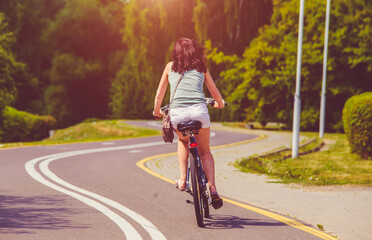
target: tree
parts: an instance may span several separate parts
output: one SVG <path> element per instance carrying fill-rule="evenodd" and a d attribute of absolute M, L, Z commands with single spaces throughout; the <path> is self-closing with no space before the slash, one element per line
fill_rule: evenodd
<path fill-rule="evenodd" d="M 120 36 L 118 26 L 118 22 L 122 20 L 121 18 L 117 19 L 117 13 L 113 10 L 112 5 L 107 3 L 96 0 L 73 0 L 68 2 L 57 15 L 46 31 L 45 36 L 54 47 L 54 55 L 49 76 L 51 81 L 45 94 L 47 113 L 55 116 L 60 127 L 76 123 L 86 118 L 106 118 L 108 111 L 108 96 L 110 80 L 116 74 L 118 63 L 122 57 L 123 46 L 120 41 Z M 122 6 L 118 3 L 117 7 Z"/>
<path fill-rule="evenodd" d="M 251 1 L 232 0 L 189 0 L 185 1 L 163 0 L 152 1 L 144 0 L 131 0 L 124 6 L 125 24 L 122 30 L 123 36 L 123 42 L 128 46 L 128 51 L 121 69 L 114 80 L 111 87 L 111 99 L 110 106 L 113 118 L 150 118 L 153 106 L 153 101 L 157 85 L 165 65 L 170 59 L 170 50 L 174 41 L 181 37 L 186 37 L 196 39 L 203 44 L 208 38 L 211 46 L 219 48 L 230 53 L 241 54 L 242 50 L 257 33 L 258 26 L 260 26 L 269 20 L 268 16 L 272 10 L 271 1 L 266 0 L 254 1 L 254 5 Z M 216 75 L 222 68 L 211 65 L 210 70 Z M 253 12 L 246 15 L 246 11 Z"/>
<path fill-rule="evenodd" d="M 52 56 L 52 48 L 47 39 L 43 40 L 43 33 L 49 21 L 53 18 L 55 14 L 64 4 L 64 0 L 55 0 L 51 1 L 45 0 L 14 0 L 10 1 L 0 1 L 0 11 L 6 12 L 6 19 L 9 24 L 10 31 L 14 33 L 14 42 L 11 47 L 18 60 L 25 63 L 25 71 L 16 77 L 15 82 L 18 93 L 19 93 L 12 104 L 16 108 L 40 114 L 43 110 L 43 92 L 49 81 L 45 73 L 49 69 Z"/>
<path fill-rule="evenodd" d="M 223 93 L 229 96 L 228 101 L 232 103 L 236 110 L 234 119 L 243 120 L 259 120 L 263 125 L 270 121 L 280 122 L 291 126 L 292 118 L 296 63 L 298 18 L 298 1 L 293 0 L 289 1 L 279 0 L 274 2 L 274 11 L 270 25 L 262 28 L 258 37 L 254 39 L 244 53 L 243 58 L 235 62 L 234 67 L 221 73 L 222 83 L 229 86 Z M 329 130 L 341 130 L 342 126 L 341 115 L 343 105 L 349 96 L 365 91 L 370 91 L 372 86 L 371 67 L 371 40 L 370 36 L 372 9 L 371 1 L 358 0 L 351 2 L 346 0 L 342 0 L 332 9 L 331 18 L 327 81 L 327 118 L 328 125 L 325 127 Z M 301 80 L 302 112 L 302 129 L 315 130 L 318 122 L 324 35 L 325 2 L 320 0 L 307 2 L 305 16 Z"/>
<path fill-rule="evenodd" d="M 120 36 L 118 33 L 117 25 L 116 21 L 121 19 L 113 19 L 108 10 L 97 0 L 73 0 L 67 2 L 63 9 L 59 11 L 55 18 L 55 21 L 51 22 L 46 32 L 46 36 L 52 43 L 55 48 L 54 52 L 63 53 L 73 53 L 85 59 L 106 59 L 115 51 L 122 47 L 120 43 Z"/>
<path fill-rule="evenodd" d="M 105 77 L 104 64 L 99 60 L 87 61 L 72 54 L 60 54 L 53 59 L 52 66 L 50 73 L 51 84 L 46 92 L 47 106 L 47 111 L 55 117 L 60 127 L 74 124 L 83 120 L 86 118 L 99 117 L 105 117 L 107 100 L 105 101 L 107 90 L 107 83 Z M 93 86 L 100 86 L 98 87 L 91 87 Z"/>
<path fill-rule="evenodd" d="M 226 89 L 234 89 L 236 84 L 226 81 L 222 81 L 221 72 L 232 68 L 234 63 L 236 63 L 250 43 L 258 34 L 258 29 L 264 25 L 269 23 L 273 10 L 273 5 L 271 0 L 253 0 L 249 1 L 239 0 L 198 0 L 194 10 L 193 20 L 195 24 L 195 30 L 199 40 L 205 43 L 208 52 L 209 70 L 214 78 L 218 88 L 225 94 L 222 95 L 226 98 L 231 91 L 226 91 Z M 210 111 L 212 119 L 220 121 L 228 119 L 232 119 L 236 112 L 230 107 L 223 111 Z"/>
<path fill-rule="evenodd" d="M 271 0 L 252 0 L 248 1 L 240 0 L 198 0 L 194 10 L 193 20 L 195 24 L 195 28 L 199 41 L 203 42 L 210 40 L 213 46 L 226 54 L 236 54 L 240 56 L 251 41 L 253 39 L 257 36 L 259 28 L 263 25 L 269 23 L 273 9 Z"/>
<path fill-rule="evenodd" d="M 150 118 L 153 107 L 153 101 L 156 89 L 163 70 L 167 61 L 170 61 L 169 54 L 171 48 L 174 41 L 181 37 L 194 37 L 192 18 L 192 11 L 193 1 L 184 1 L 162 0 L 155 1 L 141 0 L 132 0 L 124 6 L 125 24 L 122 30 L 123 36 L 123 41 L 126 45 L 128 49 L 123 65 L 113 81 L 110 89 L 111 95 L 111 100 L 110 105 L 112 118 Z"/>
<path fill-rule="evenodd" d="M 5 21 L 5 17 L 3 13 L 0 12 L 0 125 L 2 118 L 2 113 L 6 105 L 8 105 L 12 103 L 16 97 L 17 93 L 16 85 L 14 77 L 17 73 L 24 71 L 24 65 L 16 60 L 14 55 L 11 49 L 11 45 L 14 40 L 13 33 L 7 31 L 8 24 Z"/>
<path fill-rule="evenodd" d="M 0 12 L 0 141 L 4 140 L 3 139 L 3 133 L 5 129 L 3 129 L 4 118 L 3 114 L 5 107 L 13 102 L 17 95 L 17 91 L 16 86 L 15 77 L 24 73 L 25 71 L 25 65 L 22 63 L 17 61 L 12 51 L 11 50 L 11 46 L 14 41 L 13 33 L 8 31 L 8 25 L 5 21 L 5 17 L 4 13 Z"/>

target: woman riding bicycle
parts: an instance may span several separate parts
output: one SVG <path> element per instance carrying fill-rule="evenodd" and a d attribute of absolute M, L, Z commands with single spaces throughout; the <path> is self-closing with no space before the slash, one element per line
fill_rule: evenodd
<path fill-rule="evenodd" d="M 210 150 L 210 118 L 207 107 L 205 103 L 205 97 L 203 91 L 203 84 L 205 83 L 211 95 L 215 100 L 214 108 L 224 108 L 224 102 L 206 66 L 206 59 L 203 48 L 196 41 L 186 38 L 181 38 L 175 42 L 173 50 L 171 55 L 172 61 L 167 64 L 160 80 L 155 99 L 153 115 L 159 117 L 165 115 L 160 109 L 169 81 L 171 95 L 172 97 L 176 88 L 176 93 L 171 104 L 170 116 L 171 122 L 175 129 L 174 130 L 178 136 L 178 159 L 180 170 L 180 179 L 176 180 L 176 186 L 182 191 L 186 190 L 186 179 L 189 153 L 188 149 L 189 143 L 189 138 L 176 130 L 177 124 L 185 121 L 196 120 L 202 122 L 202 127 L 199 132 L 195 137 L 198 144 L 198 151 L 202 159 L 203 168 L 208 180 L 212 201 L 212 206 L 216 209 L 222 207 L 223 203 L 217 192 L 215 181 L 215 172 L 214 159 Z"/>

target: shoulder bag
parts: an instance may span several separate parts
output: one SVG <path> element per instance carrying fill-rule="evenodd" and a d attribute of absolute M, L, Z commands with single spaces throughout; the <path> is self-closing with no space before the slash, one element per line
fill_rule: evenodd
<path fill-rule="evenodd" d="M 171 105 L 176 92 L 178 86 L 184 74 L 185 73 L 182 73 L 174 91 L 173 95 L 169 104 L 169 108 L 167 114 L 165 115 L 164 116 L 162 120 L 162 135 L 164 142 L 168 142 L 172 143 L 174 138 L 173 127 L 171 123 L 170 115 Z"/>

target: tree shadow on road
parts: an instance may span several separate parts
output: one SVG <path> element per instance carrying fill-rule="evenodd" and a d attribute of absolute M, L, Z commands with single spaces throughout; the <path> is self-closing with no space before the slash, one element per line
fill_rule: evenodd
<path fill-rule="evenodd" d="M 38 229 L 49 230 L 54 230 L 70 228 L 86 228 L 86 225 L 72 223 L 71 220 L 73 216 L 83 212 L 74 208 L 65 207 L 70 205 L 66 197 L 57 195 L 51 196 L 24 197 L 20 196 L 16 196 L 0 195 L 0 234 L 4 234 L 15 233 L 19 234 L 32 233 L 32 230 Z"/>
<path fill-rule="evenodd" d="M 235 229 L 244 228 L 247 226 L 287 226 L 286 224 L 275 220 L 261 219 L 257 219 L 241 218 L 236 216 L 228 215 L 210 215 L 210 217 L 208 218 L 204 218 L 204 227 L 208 229 Z"/>

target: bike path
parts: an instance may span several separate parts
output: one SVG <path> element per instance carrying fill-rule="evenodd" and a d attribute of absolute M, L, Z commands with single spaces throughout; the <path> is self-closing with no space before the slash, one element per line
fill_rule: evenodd
<path fill-rule="evenodd" d="M 211 210 L 211 218 L 206 219 L 204 228 L 197 228 L 193 206 L 184 202 L 192 197 L 179 191 L 172 185 L 145 172 L 135 165 L 140 160 L 154 155 L 172 152 L 176 149 L 176 144 L 165 144 L 156 136 L 152 137 L 88 143 L 42 146 L 9 149 L 0 151 L 0 239 L 14 240 L 87 239 L 160 239 L 151 237 L 149 230 L 152 229 L 168 239 L 308 239 L 319 239 L 315 236 L 289 226 L 282 222 L 253 211 L 246 210 L 226 202 L 225 206 L 217 211 Z M 215 131 L 214 144 L 218 145 L 230 143 L 231 137 L 237 141 L 244 139 L 247 135 L 237 133 L 224 135 L 224 132 Z M 131 217 L 127 210 L 122 210 L 118 204 L 142 216 L 156 227 L 156 229 L 137 218 Z M 124 226 L 125 223 L 132 226 L 132 230 Z M 36 170 L 30 176 L 32 169 Z"/>
<path fill-rule="evenodd" d="M 288 185 L 269 182 L 276 180 L 269 179 L 263 175 L 243 173 L 233 166 L 234 162 L 242 157 L 257 154 L 261 154 L 284 146 L 288 146 L 292 139 L 291 133 L 276 132 L 270 131 L 245 130 L 222 127 L 221 124 L 212 124 L 212 131 L 215 129 L 242 133 L 262 135 L 267 136 L 256 141 L 220 148 L 211 149 L 216 163 L 216 177 L 217 187 L 221 195 L 231 199 L 235 199 L 241 202 L 246 203 L 286 215 L 306 222 L 312 224 L 315 228 L 319 225 L 323 226 L 326 232 L 340 239 L 372 239 L 372 231 L 370 224 L 372 221 L 372 188 L 334 187 L 309 187 L 305 188 L 294 184 Z M 167 179 L 175 179 L 179 176 L 177 158 L 175 154 L 169 154 L 148 159 L 145 164 L 147 168 Z"/>
<path fill-rule="evenodd" d="M 32 179 L 25 171 L 25 163 L 33 159 L 52 154 L 65 154 L 72 151 L 98 150 L 110 147 L 117 149 L 113 151 L 101 152 L 93 151 L 87 154 L 77 155 L 70 157 L 66 156 L 51 163 L 50 170 L 62 179 L 74 185 L 113 200 L 135 211 L 153 223 L 166 238 L 173 239 L 319 239 L 314 235 L 288 226 L 286 222 L 275 219 L 253 210 L 247 211 L 243 209 L 250 201 L 241 201 L 242 205 L 238 207 L 225 201 L 225 206 L 217 211 L 212 210 L 212 218 L 206 220 L 206 228 L 197 228 L 192 206 L 185 203 L 187 194 L 177 191 L 175 187 L 141 170 L 136 165 L 140 160 L 154 155 L 172 152 L 176 149 L 176 144 L 170 144 L 152 145 L 161 138 L 157 137 L 120 140 L 116 141 L 19 148 L 0 151 L 0 224 L 0 239 L 123 239 L 122 233 L 118 227 L 100 212 L 77 200 L 56 191 Z M 233 134 L 215 130 L 216 136 L 212 138 L 212 145 L 219 145 L 231 142 L 230 136 L 237 142 L 248 138 L 241 134 Z M 107 207 L 118 214 L 132 225 L 144 239 L 150 239 L 149 234 L 140 226 L 125 214 L 113 208 L 101 201 Z M 38 173 L 42 174 L 41 169 L 44 162 L 37 166 Z M 223 185 L 219 184 L 221 194 L 227 196 L 223 191 Z M 65 186 L 53 181 L 59 186 L 68 190 Z M 234 184 L 244 191 L 243 185 Z M 136 148 L 128 148 L 136 144 Z M 148 147 L 138 147 L 143 144 Z"/>

